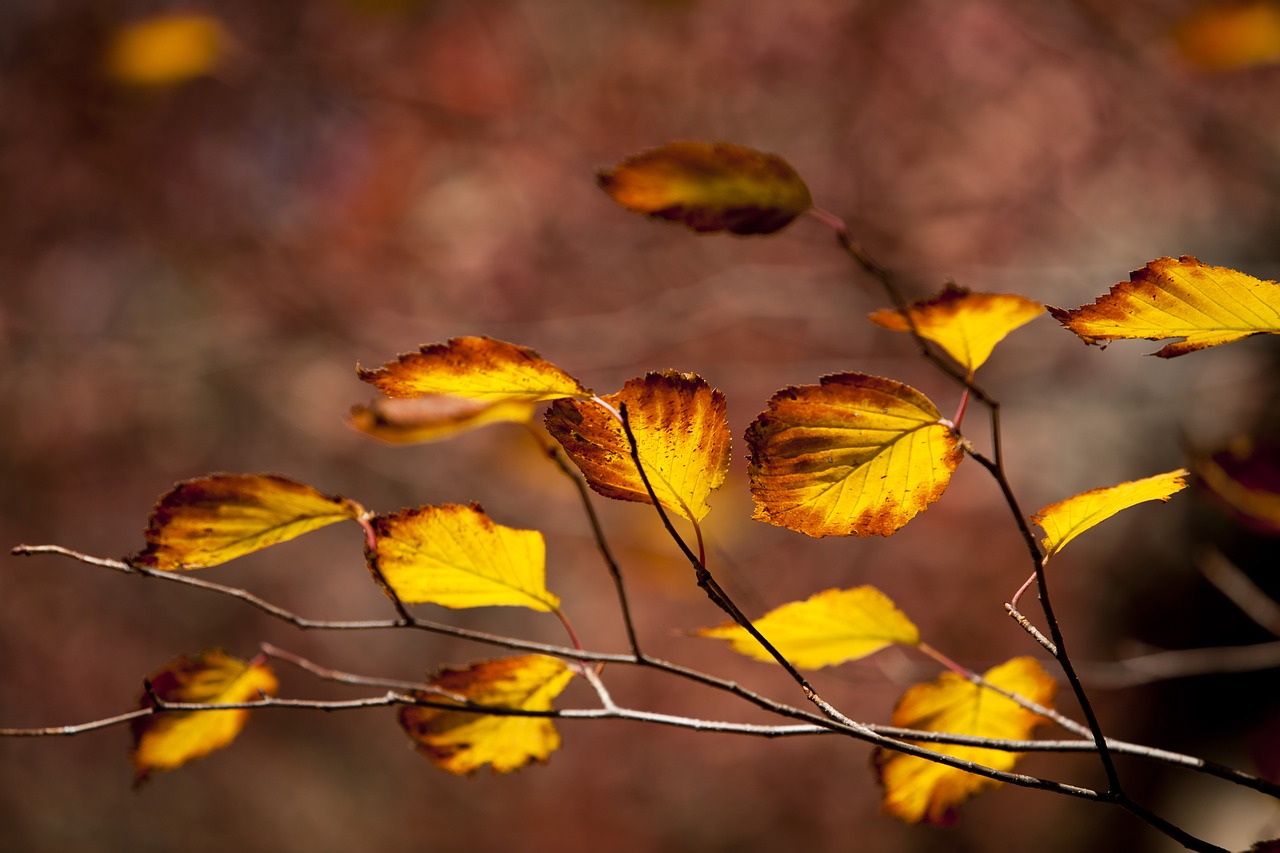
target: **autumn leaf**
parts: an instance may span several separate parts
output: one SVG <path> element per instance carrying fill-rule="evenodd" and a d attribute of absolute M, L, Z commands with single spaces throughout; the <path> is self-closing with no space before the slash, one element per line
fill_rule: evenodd
<path fill-rule="evenodd" d="M 1094 303 L 1072 310 L 1049 307 L 1051 315 L 1089 344 L 1116 339 L 1184 339 L 1165 346 L 1154 354 L 1166 359 L 1263 333 L 1280 333 L 1280 285 L 1273 281 L 1263 281 L 1231 269 L 1205 265 L 1190 256 L 1177 259 L 1161 258 L 1130 274 L 1130 281 L 1117 283 Z"/>
<path fill-rule="evenodd" d="M 885 594 L 870 585 L 846 590 L 832 589 L 818 593 L 804 601 L 784 604 L 752 622 L 770 643 L 796 667 L 816 669 L 862 658 L 893 644 L 917 645 L 920 640 L 918 629 Z M 735 651 L 758 660 L 775 663 L 774 657 L 743 627 L 732 621 L 719 627 L 698 631 L 699 636 L 727 640 Z"/>
<path fill-rule="evenodd" d="M 678 221 L 699 232 L 728 231 L 738 235 L 768 234 L 778 231 L 813 206 L 809 189 L 789 163 L 777 156 L 727 143 L 675 142 L 629 157 L 615 167 L 598 172 L 597 183 L 617 203 L 630 210 L 654 217 Z"/>
<path fill-rule="evenodd" d="M 1042 508 L 1031 519 L 1048 534 L 1041 542 L 1046 551 L 1045 560 L 1062 550 L 1072 539 L 1123 510 L 1140 503 L 1155 500 L 1167 502 L 1172 495 L 1185 488 L 1188 470 L 1179 469 L 1169 472 L 1104 488 L 1094 489 Z"/>
<path fill-rule="evenodd" d="M 380 399 L 368 406 L 354 406 L 348 420 L 352 427 L 367 435 L 391 444 L 411 444 L 437 441 L 479 426 L 500 422 L 528 423 L 531 419 L 537 404 L 523 401 L 490 403 L 445 395 L 429 395 L 420 397 Z"/>
<path fill-rule="evenodd" d="M 661 505 L 669 510 L 695 522 L 701 520 L 710 509 L 707 501 L 711 492 L 723 484 L 729 467 L 731 438 L 728 428 L 724 395 L 697 375 L 668 371 L 628 381 L 618 393 L 601 398 L 616 411 L 625 404 L 644 470 Z M 597 493 L 614 499 L 652 503 L 631 456 L 629 444 L 619 421 L 599 403 L 562 400 L 554 402 L 546 414 L 546 427 L 560 443 Z"/>
<path fill-rule="evenodd" d="M 250 712 L 246 708 L 221 711 L 165 711 L 131 721 L 133 747 L 131 758 L 135 771 L 135 785 L 143 783 L 153 771 L 171 770 L 230 745 L 246 724 Z M 274 695 L 279 685 L 269 666 L 262 660 L 246 662 L 216 649 L 205 651 L 194 657 L 178 657 L 148 679 L 154 694 L 167 703 L 232 704 L 258 701 L 263 695 Z M 145 693 L 140 701 L 140 708 L 155 707 L 155 701 Z"/>
<path fill-rule="evenodd" d="M 114 33 L 107 50 L 106 69 L 108 76 L 117 82 L 135 86 L 154 87 L 172 86 L 208 74 L 224 59 L 230 44 L 230 37 L 219 19 L 206 15 L 187 13 L 155 15 L 122 27 Z"/>
<path fill-rule="evenodd" d="M 746 439 L 751 451 L 749 472 L 755 506 L 755 518 L 817 537 L 833 535 L 891 535 L 942 495 L 963 455 L 959 439 L 934 405 L 917 390 L 892 380 L 854 372 L 823 377 L 820 385 L 796 386 L 779 391 L 747 431 Z"/>
<path fill-rule="evenodd" d="M 914 303 L 908 309 L 920 336 L 939 344 L 971 376 L 988 358 L 996 345 L 1009 333 L 1040 315 L 1045 309 L 1041 304 L 1018 295 L 976 293 L 949 283 L 940 295 Z M 883 328 L 909 332 L 910 326 L 900 311 L 886 309 L 870 314 L 870 320 Z"/>
<path fill-rule="evenodd" d="M 431 603 L 451 608 L 465 608 L 485 606 L 520 606 L 544 612 L 558 608 L 560 599 L 546 590 L 544 580 L 545 544 L 539 531 L 508 528 L 494 523 L 478 505 L 465 506 L 448 504 L 403 510 L 395 515 L 377 516 L 371 521 L 375 534 L 374 547 L 367 555 L 376 578 L 379 574 L 400 601 L 408 604 Z"/>
<path fill-rule="evenodd" d="M 996 739 L 1025 740 L 1044 718 L 1023 708 L 1005 696 L 979 686 L 954 673 L 946 672 L 933 682 L 912 686 L 904 695 L 893 712 L 892 724 L 899 727 Z M 909 823 L 953 823 L 957 806 L 984 788 L 999 786 L 999 782 L 923 759 L 878 747 L 873 758 L 883 793 L 882 810 Z M 1032 657 L 1018 657 L 989 670 L 982 676 L 989 684 L 1022 697 L 1047 708 L 1057 686 Z M 918 744 L 932 751 L 999 770 L 1010 771 L 1021 757 L 1020 753 L 966 746 L 922 743 Z"/>
<path fill-rule="evenodd" d="M 356 503 L 344 498 L 325 495 L 306 485 L 280 476 L 218 474 L 181 482 L 159 500 L 149 519 L 146 548 L 130 560 L 138 565 L 164 570 L 195 569 L 217 565 L 339 521 L 357 518 L 363 510 Z"/>
<path fill-rule="evenodd" d="M 1182 58 L 1195 67 L 1209 71 L 1227 71 L 1280 62 L 1280 5 L 1272 0 L 1259 0 L 1255 2 L 1237 2 L 1233 3 L 1211 2 L 1200 4 L 1173 29 L 1173 40 Z"/>
<path fill-rule="evenodd" d="M 433 707 L 405 706 L 399 711 L 399 723 L 421 753 L 440 769 L 463 776 L 488 763 L 497 774 L 513 771 L 533 761 L 545 761 L 560 745 L 560 736 L 552 720 L 546 717 L 486 715 L 470 711 L 454 711 Z M 464 669 L 445 669 L 429 682 L 433 687 L 475 704 L 531 712 L 552 711 L 552 700 L 562 692 L 575 673 L 560 659 L 539 655 L 530 655 L 476 663 Z M 417 700 L 441 702 L 436 693 L 417 692 Z"/>
<path fill-rule="evenodd" d="M 375 370 L 358 369 L 359 378 L 373 385 L 388 397 L 419 397 L 427 395 L 447 395 L 494 405 L 504 403 L 533 403 L 565 397 L 590 397 L 592 393 L 575 379 L 528 348 L 486 337 L 457 337 L 444 344 L 423 345 L 418 352 L 405 354 Z"/>
<path fill-rule="evenodd" d="M 1280 446 L 1271 441 L 1258 442 L 1246 436 L 1232 442 L 1224 449 L 1211 454 L 1197 454 L 1192 465 L 1202 485 L 1245 524 L 1258 533 L 1271 536 L 1280 535 Z"/>

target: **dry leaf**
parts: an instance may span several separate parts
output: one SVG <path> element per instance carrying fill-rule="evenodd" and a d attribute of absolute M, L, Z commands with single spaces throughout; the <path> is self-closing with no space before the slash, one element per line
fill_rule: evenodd
<path fill-rule="evenodd" d="M 1048 534 L 1041 542 L 1046 551 L 1046 559 L 1058 553 L 1072 539 L 1123 510 L 1142 502 L 1157 500 L 1166 503 L 1172 495 L 1185 488 L 1188 470 L 1178 469 L 1169 472 L 1104 488 L 1095 489 L 1047 506 L 1038 511 L 1031 519 Z"/>
<path fill-rule="evenodd" d="M 158 87 L 175 85 L 208 74 L 223 60 L 230 45 L 229 35 L 219 19 L 206 15 L 186 13 L 156 15 L 122 27 L 115 32 L 108 47 L 106 59 L 106 72 L 114 81 L 135 86 Z"/>
<path fill-rule="evenodd" d="M 348 422 L 360 432 L 390 444 L 414 444 L 441 440 L 470 429 L 492 423 L 505 422 L 528 423 L 531 419 L 537 404 L 525 402 L 509 402 L 489 403 L 446 395 L 429 395 L 420 397 L 379 399 L 369 406 L 354 406 Z"/>

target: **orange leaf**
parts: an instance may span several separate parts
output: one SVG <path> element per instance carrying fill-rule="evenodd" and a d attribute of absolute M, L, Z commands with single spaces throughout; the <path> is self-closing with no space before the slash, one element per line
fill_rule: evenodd
<path fill-rule="evenodd" d="M 354 406 L 348 422 L 360 432 L 391 444 L 411 444 L 437 441 L 476 427 L 497 422 L 529 422 L 537 404 L 526 402 L 510 402 L 488 403 L 445 395 L 428 395 L 420 397 L 379 399 L 369 406 Z"/>
<path fill-rule="evenodd" d="M 701 520 L 710 509 L 707 500 L 711 492 L 723 483 L 729 467 L 731 437 L 727 426 L 725 396 L 696 375 L 669 371 L 629 380 L 618 393 L 601 398 L 616 410 L 625 404 L 644 470 L 662 506 L 694 522 Z M 553 403 L 546 416 L 546 426 L 583 473 L 591 487 L 600 494 L 614 499 L 652 503 L 636 468 L 622 426 L 612 414 L 597 403 L 563 400 Z"/>
<path fill-rule="evenodd" d="M 172 770 L 231 744 L 248 720 L 248 708 L 220 711 L 168 711 L 132 720 L 131 727 L 134 745 L 130 756 L 135 769 L 135 785 L 144 782 L 153 771 Z M 149 678 L 152 689 L 161 700 L 174 703 L 230 704 L 258 701 L 262 695 L 274 695 L 278 687 L 277 679 L 264 661 L 245 662 L 216 649 L 205 651 L 195 657 L 178 657 Z M 140 701 L 142 709 L 155 706 L 150 696 L 144 694 Z"/>
<path fill-rule="evenodd" d="M 1173 38 L 1181 56 L 1192 65 L 1208 71 L 1227 71 L 1280 62 L 1280 5 L 1272 0 L 1258 0 L 1258 2 L 1229 3 L 1215 2 L 1201 4 L 1174 29 Z"/>
<path fill-rule="evenodd" d="M 935 681 L 910 687 L 896 707 L 892 719 L 893 726 L 997 739 L 1025 740 L 1044 718 L 1025 709 L 1003 695 L 978 686 L 949 671 Z M 882 810 L 909 823 L 953 823 L 955 807 L 984 788 L 997 786 L 1001 783 L 913 756 L 877 747 L 873 759 L 883 791 Z M 1021 656 L 989 670 L 983 676 L 988 683 L 1048 708 L 1055 691 L 1055 684 L 1034 659 Z M 1000 770 L 1011 770 L 1022 754 L 968 746 L 920 743 L 932 751 Z"/>
<path fill-rule="evenodd" d="M 630 210 L 650 216 L 678 221 L 699 232 L 728 231 L 737 235 L 768 234 L 779 230 L 813 206 L 809 190 L 794 169 L 783 158 L 728 143 L 674 142 L 630 157 L 614 168 L 599 172 L 597 183 L 616 202 Z"/>
<path fill-rule="evenodd" d="M 517 770 L 532 761 L 545 761 L 560 745 L 560 736 L 552 720 L 546 717 L 485 715 L 471 711 L 456 711 L 420 706 L 404 706 L 399 713 L 399 723 L 421 753 L 440 769 L 463 776 L 488 763 L 497 774 Z M 552 710 L 552 700 L 562 692 L 575 673 L 561 660 L 538 654 L 477 663 L 463 669 L 444 669 L 429 683 L 436 688 L 474 704 L 534 712 Z M 439 695 L 420 691 L 415 697 L 424 701 L 441 702 Z"/>
<path fill-rule="evenodd" d="M 106 73 L 117 82 L 131 85 L 159 87 L 175 85 L 209 73 L 223 60 L 230 45 L 228 33 L 217 18 L 201 14 L 179 13 L 156 15 L 122 27 L 114 33 L 108 48 L 106 60 Z"/>
<path fill-rule="evenodd" d="M 520 606 L 544 612 L 558 608 L 560 599 L 546 590 L 544 581 L 545 547 L 542 534 L 534 530 L 519 530 L 495 524 L 478 505 L 466 506 L 448 504 L 403 510 L 395 515 L 374 517 L 372 524 L 375 534 L 375 546 L 367 555 L 371 565 L 403 603 L 431 603 L 452 608 L 488 606 Z"/>
<path fill-rule="evenodd" d="M 1050 314 L 1089 344 L 1116 339 L 1159 340 L 1176 337 L 1184 339 L 1167 345 L 1154 354 L 1165 359 L 1232 342 L 1260 333 L 1280 333 L 1280 285 L 1273 281 L 1263 281 L 1228 268 L 1208 266 L 1189 256 L 1178 259 L 1161 258 L 1130 274 L 1130 281 L 1117 283 L 1094 303 L 1072 310 L 1049 307 Z"/>
<path fill-rule="evenodd" d="M 814 536 L 892 534 L 941 496 L 963 455 L 960 442 L 934 405 L 917 390 L 892 380 L 856 373 L 823 376 L 820 385 L 797 386 L 778 391 L 745 434 L 751 452 L 749 472 L 757 519 Z"/>
<path fill-rule="evenodd" d="M 1252 438 L 1243 437 L 1234 441 L 1225 449 L 1212 454 L 1198 455 L 1194 462 L 1194 469 L 1203 485 L 1250 528 L 1264 535 L 1275 536 L 1280 535 L 1280 447 L 1272 442 L 1255 442 Z"/>
<path fill-rule="evenodd" d="M 1186 487 L 1185 477 L 1188 473 L 1184 468 L 1138 480 L 1122 483 L 1115 486 L 1091 490 L 1043 508 L 1031 518 L 1048 534 L 1041 542 L 1046 550 L 1046 560 L 1060 551 L 1072 539 L 1123 510 L 1142 502 L 1156 500 L 1167 502 L 1172 495 Z"/>
<path fill-rule="evenodd" d="M 363 510 L 349 499 L 324 495 L 311 487 L 280 476 L 219 474 L 181 482 L 159 500 L 149 519 L 146 548 L 131 559 L 136 564 L 163 570 L 194 569 L 217 565 L 339 521 L 357 518 Z"/>
<path fill-rule="evenodd" d="M 1045 309 L 1041 304 L 1017 295 L 976 293 L 949 283 L 941 293 L 930 299 L 914 303 L 907 308 L 921 336 L 938 344 L 959 364 L 967 370 L 970 376 L 987 360 L 995 346 L 1008 334 L 1041 314 Z M 872 322 L 889 329 L 907 332 L 910 327 L 902 313 L 896 310 L 886 309 L 869 315 Z"/>

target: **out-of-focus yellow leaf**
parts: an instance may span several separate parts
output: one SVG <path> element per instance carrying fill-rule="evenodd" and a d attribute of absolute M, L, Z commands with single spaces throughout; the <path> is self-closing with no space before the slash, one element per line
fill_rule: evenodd
<path fill-rule="evenodd" d="M 1178 469 L 1173 471 L 1134 481 L 1092 490 L 1042 508 L 1031 519 L 1048 534 L 1041 542 L 1046 551 L 1046 559 L 1058 553 L 1072 539 L 1123 510 L 1142 502 L 1157 500 L 1166 503 L 1172 495 L 1185 488 L 1188 470 Z"/>
<path fill-rule="evenodd" d="M 964 453 L 959 440 L 935 406 L 917 390 L 896 381 L 857 373 L 823 376 L 820 385 L 796 386 L 777 392 L 745 434 L 751 451 L 750 478 L 757 519 L 814 536 L 892 534 L 941 496 Z"/>
<path fill-rule="evenodd" d="M 728 143 L 675 142 L 629 157 L 617 166 L 597 173 L 598 184 L 615 202 L 633 211 L 660 218 L 678 221 L 699 232 L 728 231 L 737 235 L 768 234 L 779 230 L 813 206 L 809 190 L 794 169 L 783 158 Z"/>
<path fill-rule="evenodd" d="M 357 518 L 363 510 L 349 499 L 325 495 L 311 487 L 280 476 L 219 474 L 181 482 L 159 500 L 149 519 L 146 548 L 131 559 L 136 564 L 163 570 L 196 569 L 217 565 L 339 521 Z"/>
<path fill-rule="evenodd" d="M 862 658 L 893 644 L 917 645 L 920 640 L 918 629 L 884 593 L 870 585 L 846 590 L 831 589 L 816 594 L 805 601 L 787 603 L 752 622 L 763 636 L 796 667 L 816 669 Z M 699 636 L 727 640 L 735 651 L 758 660 L 773 662 L 774 658 L 743 628 L 732 621 L 719 627 L 699 631 Z"/>
<path fill-rule="evenodd" d="M 544 587 L 545 544 L 539 531 L 514 529 L 495 524 L 478 505 L 465 506 L 448 504 L 403 510 L 395 515 L 374 517 L 375 545 L 367 556 L 375 570 L 403 603 L 431 603 L 455 609 L 485 606 L 520 606 L 544 612 L 556 609 L 560 600 Z"/>
<path fill-rule="evenodd" d="M 1258 442 L 1248 437 L 1241 437 L 1217 453 L 1196 455 L 1193 467 L 1202 484 L 1246 525 L 1261 534 L 1273 536 L 1280 535 L 1280 447 L 1273 442 Z"/>
<path fill-rule="evenodd" d="M 524 401 L 489 403 L 446 395 L 430 395 L 421 397 L 380 399 L 368 406 L 354 406 L 348 421 L 359 432 L 392 444 L 411 444 L 437 441 L 476 427 L 497 422 L 530 422 L 537 404 Z"/>
<path fill-rule="evenodd" d="M 892 715 L 893 726 L 997 739 L 1025 740 L 1044 718 L 1027 710 L 1005 696 L 976 685 L 949 671 L 933 682 L 913 686 L 903 696 Z M 984 788 L 998 786 L 999 782 L 912 756 L 877 747 L 873 758 L 883 790 L 882 810 L 909 823 L 947 824 L 954 821 L 955 807 Z M 1018 657 L 985 672 L 986 682 L 1048 708 L 1057 685 L 1033 658 Z M 1022 754 L 967 746 L 920 743 L 933 751 L 1007 772 L 1013 768 Z"/>
<path fill-rule="evenodd" d="M 176 711 L 159 713 L 133 720 L 131 726 L 134 744 L 131 757 L 135 772 L 135 784 L 143 783 L 152 772 L 174 769 L 231 744 L 247 722 L 249 709 L 234 709 L 222 711 Z M 205 651 L 194 657 L 178 657 L 150 677 L 151 688 L 161 700 L 174 703 L 232 704 L 257 701 L 264 695 L 274 695 L 279 685 L 269 666 L 262 659 L 247 663 L 215 649 Z M 139 707 L 151 707 L 155 704 L 149 695 L 143 694 Z"/>
<path fill-rule="evenodd" d="M 575 379 L 528 348 L 486 337 L 459 337 L 442 344 L 423 345 L 418 352 L 405 354 L 377 369 L 369 370 L 358 368 L 358 376 L 389 397 L 418 397 L 428 395 L 447 395 L 494 405 L 502 403 L 533 403 L 566 397 L 590 397 L 592 393 Z"/>
<path fill-rule="evenodd" d="M 908 309 L 920 335 L 936 343 L 972 375 L 987 359 L 996 345 L 1008 334 L 1041 314 L 1045 306 L 1019 295 L 976 293 L 949 283 L 940 294 L 927 300 L 914 303 Z M 911 328 L 902 313 L 891 308 L 870 314 L 870 320 L 884 328 L 907 332 Z"/>
<path fill-rule="evenodd" d="M 1228 268 L 1209 266 L 1185 255 L 1179 259 L 1161 258 L 1130 274 L 1130 281 L 1117 283 L 1094 303 L 1072 310 L 1049 307 L 1051 315 L 1089 344 L 1118 339 L 1160 340 L 1175 337 L 1185 339 L 1165 346 L 1154 354 L 1165 359 L 1232 342 L 1260 333 L 1280 333 L 1280 285 L 1273 281 L 1263 281 Z"/>
<path fill-rule="evenodd" d="M 1280 3 L 1269 0 L 1254 2 L 1234 3 L 1212 2 L 1201 4 L 1176 26 L 1173 32 L 1174 41 L 1182 58 L 1192 65 L 1208 71 L 1226 71 L 1280 62 Z"/>
<path fill-rule="evenodd" d="M 560 745 L 560 736 L 552 720 L 545 717 L 490 715 L 417 706 L 404 706 L 399 713 L 400 724 L 422 754 L 436 766 L 457 775 L 468 774 L 488 763 L 497 774 L 517 770 L 532 761 L 545 761 Z M 477 663 L 464 669 L 444 669 L 429 684 L 471 703 L 527 711 L 552 711 L 552 700 L 562 692 L 575 673 L 560 659 L 539 655 L 530 655 Z M 423 692 L 414 695 L 420 700 L 440 701 L 439 695 Z"/>
<path fill-rule="evenodd" d="M 155 87 L 171 86 L 210 73 L 224 59 L 230 43 L 228 34 L 219 19 L 206 15 L 187 13 L 157 15 L 122 27 L 115 32 L 107 49 L 106 66 L 108 75 L 118 82 L 131 85 Z"/>
<path fill-rule="evenodd" d="M 692 521 L 700 521 L 710 509 L 707 500 L 711 492 L 723 483 L 729 467 L 731 438 L 727 424 L 725 396 L 696 375 L 669 371 L 629 380 L 618 393 L 601 398 L 616 410 L 625 405 L 645 471 L 661 505 Z M 614 499 L 652 503 L 631 457 L 629 445 L 619 420 L 597 403 L 562 400 L 554 402 L 546 415 L 546 427 L 560 443 L 597 493 Z"/>

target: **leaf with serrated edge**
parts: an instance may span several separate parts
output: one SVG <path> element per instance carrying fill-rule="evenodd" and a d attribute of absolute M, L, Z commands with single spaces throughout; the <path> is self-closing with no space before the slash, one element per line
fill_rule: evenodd
<path fill-rule="evenodd" d="M 486 337 L 457 337 L 443 344 L 423 345 L 418 352 L 405 354 L 375 370 L 358 368 L 358 376 L 389 397 L 416 397 L 428 395 L 446 395 L 493 404 L 508 402 L 532 403 L 567 397 L 590 397 L 592 393 L 575 379 L 528 348 Z"/>
<path fill-rule="evenodd" d="M 921 392 L 899 382 L 856 372 L 823 377 L 820 385 L 795 386 L 776 393 L 745 435 L 751 451 L 749 473 L 755 506 L 754 518 L 817 537 L 833 535 L 891 535 L 942 495 L 963 454 L 959 439 L 932 403 Z"/>
<path fill-rule="evenodd" d="M 493 404 L 446 395 L 428 395 L 420 397 L 379 399 L 368 406 L 354 406 L 348 420 L 353 428 L 372 437 L 391 444 L 413 444 L 438 441 L 483 425 L 502 422 L 529 423 L 537 404 L 524 402 L 501 402 Z"/>
<path fill-rule="evenodd" d="M 1159 258 L 1130 274 L 1130 282 L 1120 282 L 1093 303 L 1073 310 L 1049 307 L 1051 315 L 1088 344 L 1118 339 L 1183 339 L 1165 346 L 1154 354 L 1165 359 L 1264 333 L 1280 334 L 1280 283 L 1260 280 L 1229 268 L 1204 265 L 1193 257 L 1184 256 L 1179 259 Z"/>
<path fill-rule="evenodd" d="M 545 544 L 541 532 L 509 528 L 493 522 L 479 506 L 445 505 L 402 510 L 397 514 L 373 517 L 374 547 L 368 554 L 371 565 L 404 604 L 431 603 L 451 608 L 465 608 L 485 606 L 520 606 L 543 612 L 551 611 L 559 607 L 559 599 L 544 587 Z"/>
<path fill-rule="evenodd" d="M 784 657 L 797 667 L 815 669 L 863 658 L 893 644 L 918 645 L 920 640 L 918 629 L 884 593 L 870 585 L 846 590 L 832 589 L 818 593 L 804 601 L 785 604 L 754 620 L 753 624 Z M 698 631 L 699 636 L 727 640 L 735 651 L 761 661 L 776 662 L 775 658 L 743 627 L 732 621 L 719 627 Z"/>
<path fill-rule="evenodd" d="M 130 723 L 133 739 L 131 760 L 135 769 L 135 785 L 144 782 L 152 772 L 171 770 L 230 745 L 246 724 L 250 712 L 247 708 L 221 711 L 174 711 L 137 718 Z M 279 685 L 269 666 L 264 661 L 246 662 L 215 649 L 205 651 L 196 656 L 177 658 L 149 677 L 152 690 L 161 700 L 173 703 L 232 704 L 257 701 L 264 695 L 274 695 Z M 146 708 L 155 705 L 150 695 L 143 694 L 139 707 Z"/>
<path fill-rule="evenodd" d="M 903 696 L 893 713 L 892 724 L 900 727 L 997 739 L 1024 740 L 1045 719 L 998 693 L 975 685 L 957 674 L 946 672 L 933 682 L 912 686 Z M 873 759 L 883 791 L 882 810 L 909 823 L 947 824 L 954 821 L 956 807 L 983 788 L 999 786 L 999 782 L 912 756 L 877 747 Z M 983 676 L 988 683 L 1048 708 L 1057 686 L 1032 657 L 1018 657 L 987 671 Z M 1022 754 L 968 746 L 919 743 L 929 750 L 1000 770 L 1011 771 Z"/>
<path fill-rule="evenodd" d="M 1188 470 L 1178 469 L 1139 480 L 1122 483 L 1115 486 L 1091 490 L 1042 508 L 1031 519 L 1048 534 L 1041 542 L 1046 551 L 1046 559 L 1061 551 L 1072 539 L 1123 510 L 1140 503 L 1155 500 L 1167 502 L 1172 495 L 1185 488 Z"/>
<path fill-rule="evenodd" d="M 708 496 L 724 482 L 729 467 L 731 437 L 728 429 L 725 396 L 696 375 L 666 370 L 628 381 L 618 393 L 601 398 L 616 410 L 625 405 L 645 473 L 663 507 L 693 521 L 700 521 L 709 511 Z M 554 402 L 546 414 L 546 428 L 557 439 L 597 493 L 610 498 L 648 503 L 652 502 L 634 464 L 622 426 L 612 414 L 597 403 L 563 400 Z"/>
<path fill-rule="evenodd" d="M 496 774 L 517 770 L 532 761 L 545 761 L 560 745 L 560 736 L 552 720 L 547 717 L 486 715 L 474 712 L 406 705 L 399 712 L 400 725 L 419 751 L 437 767 L 459 775 L 468 774 L 488 763 Z M 552 700 L 564 690 L 575 672 L 561 660 L 538 654 L 476 663 L 464 669 L 445 669 L 429 682 L 433 687 L 475 704 L 535 712 L 552 710 Z M 440 695 L 419 691 L 414 697 L 426 701 L 441 702 Z"/>
<path fill-rule="evenodd" d="M 988 359 L 995 346 L 1012 331 L 1041 315 L 1045 306 L 1019 295 L 976 293 L 950 283 L 939 295 L 914 303 L 908 308 L 919 335 L 938 344 L 971 375 Z M 885 328 L 907 332 L 911 328 L 902 313 L 895 310 L 887 309 L 870 314 L 871 321 Z"/>
<path fill-rule="evenodd" d="M 792 166 L 778 156 L 727 143 L 675 142 L 631 156 L 615 167 L 597 173 L 598 185 L 617 203 L 630 210 L 653 217 L 678 221 L 699 232 L 727 231 L 739 235 L 768 234 L 778 231 L 813 206 L 809 190 Z"/>
<path fill-rule="evenodd" d="M 278 475 L 247 475 L 217 474 L 178 483 L 153 509 L 145 535 L 148 546 L 130 560 L 135 564 L 163 570 L 196 569 L 217 565 L 339 521 L 357 518 L 363 510 L 349 499 L 325 495 L 311 487 Z"/>

